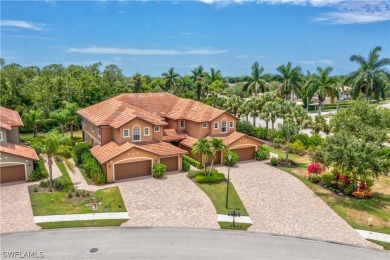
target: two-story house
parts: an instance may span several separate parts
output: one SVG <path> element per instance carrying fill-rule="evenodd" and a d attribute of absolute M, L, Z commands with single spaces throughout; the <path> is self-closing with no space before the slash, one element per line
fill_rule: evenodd
<path fill-rule="evenodd" d="M 20 145 L 19 140 L 19 127 L 24 126 L 18 112 L 13 110 L 2 107 L 0 107 L 0 183 L 4 183 L 18 181 L 26 181 L 29 175 L 34 170 L 34 161 L 38 160 L 37 154 L 33 148 Z"/>
<path fill-rule="evenodd" d="M 180 98 L 168 93 L 146 93 L 136 94 L 131 93 L 120 95 L 78 111 L 82 121 L 83 136 L 84 140 L 91 143 L 92 147 L 91 151 L 107 175 L 107 181 L 111 182 L 126 178 L 150 175 L 154 163 L 164 163 L 169 171 L 181 171 L 182 154 L 187 154 L 200 161 L 200 155 L 194 156 L 190 151 L 199 138 L 204 137 L 208 138 L 217 137 L 223 139 L 228 149 L 238 153 L 240 161 L 254 159 L 255 152 L 261 144 L 259 140 L 245 135 L 236 131 L 236 117 L 226 112 L 193 100 Z M 224 154 L 218 153 L 215 160 L 216 164 L 223 163 Z"/>

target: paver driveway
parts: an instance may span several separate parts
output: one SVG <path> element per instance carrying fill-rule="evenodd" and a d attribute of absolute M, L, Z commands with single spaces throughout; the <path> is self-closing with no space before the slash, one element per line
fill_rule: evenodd
<path fill-rule="evenodd" d="M 28 190 L 27 186 L 32 184 L 23 182 L 21 183 L 4 184 L 0 186 L 0 210 L 1 214 L 0 229 L 0 233 L 9 232 L 13 232 L 34 230 L 38 230 L 41 228 L 34 223 L 32 210 L 29 197 Z"/>
<path fill-rule="evenodd" d="M 312 238 L 364 246 L 368 246 L 373 247 L 373 244 L 367 241 L 362 237 L 297 178 L 294 177 L 287 173 L 268 165 L 263 162 L 251 161 L 252 162 L 239 163 L 237 167 L 231 168 L 230 177 L 252 220 L 253 224 L 249 229 L 250 231 L 274 233 L 286 235 L 297 236 Z M 221 165 L 218 170 L 227 174 L 228 168 Z"/>
<path fill-rule="evenodd" d="M 123 226 L 154 226 L 177 227 L 212 228 L 219 228 L 217 221 L 216 210 L 208 197 L 189 179 L 182 173 L 176 173 L 174 174 L 167 174 L 164 179 L 160 180 L 152 177 L 145 177 L 125 180 L 116 184 L 120 187 L 121 193 L 127 208 L 130 220 L 124 223 Z"/>

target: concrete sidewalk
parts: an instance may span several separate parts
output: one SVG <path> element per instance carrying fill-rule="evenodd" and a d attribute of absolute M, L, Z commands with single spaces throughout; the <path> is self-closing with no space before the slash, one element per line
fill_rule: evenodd
<path fill-rule="evenodd" d="M 363 230 L 355 229 L 360 235 L 367 239 L 371 239 L 380 241 L 390 243 L 390 235 L 376 232 L 369 231 Z"/>
<path fill-rule="evenodd" d="M 96 220 L 118 219 L 129 219 L 128 213 L 126 212 L 112 212 L 110 213 L 102 213 L 80 214 L 75 214 L 59 215 L 37 216 L 34 217 L 35 224 L 36 223 L 56 222 L 71 221 L 75 221 Z"/>
<path fill-rule="evenodd" d="M 233 222 L 233 218 L 232 216 L 217 214 L 217 218 L 218 222 Z M 238 217 L 235 217 L 235 222 L 239 223 L 243 223 L 252 224 L 252 222 L 249 216 L 242 216 Z"/>

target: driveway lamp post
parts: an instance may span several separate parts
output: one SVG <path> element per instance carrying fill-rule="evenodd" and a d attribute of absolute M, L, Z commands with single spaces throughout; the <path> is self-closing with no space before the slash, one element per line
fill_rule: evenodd
<path fill-rule="evenodd" d="M 229 161 L 228 166 L 229 164 L 228 168 L 229 166 L 228 171 L 228 180 L 227 185 L 226 200 L 226 209 L 228 209 L 228 195 L 229 191 L 230 175 L 230 169 L 231 161 L 232 157 L 231 154 L 229 154 L 227 160 L 228 158 L 228 163 Z"/>

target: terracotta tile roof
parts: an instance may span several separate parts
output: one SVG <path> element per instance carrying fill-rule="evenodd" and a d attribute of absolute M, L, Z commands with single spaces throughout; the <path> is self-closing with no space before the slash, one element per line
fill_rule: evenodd
<path fill-rule="evenodd" d="M 136 146 L 134 144 L 127 142 L 121 145 L 119 145 L 112 141 L 102 146 L 101 145 L 95 146 L 90 150 L 91 152 L 98 161 L 102 164 L 108 161 L 113 158 L 114 158 Z"/>
<path fill-rule="evenodd" d="M 3 107 L 0 106 L 0 127 L 4 128 L 8 130 L 11 130 L 11 127 L 18 127 L 23 126 L 23 123 L 18 112 L 7 108 Z"/>
<path fill-rule="evenodd" d="M 211 138 L 216 137 L 214 138 L 219 138 L 223 140 L 225 145 L 228 146 L 235 142 L 241 138 L 245 136 L 256 140 L 262 143 L 261 140 L 236 131 L 233 132 L 228 134 L 212 135 L 210 135 L 206 137 L 207 140 L 211 140 Z M 191 137 L 188 137 L 179 143 L 190 148 L 192 148 L 194 144 L 199 140 Z"/>
<path fill-rule="evenodd" d="M 6 153 L 22 157 L 34 160 L 38 160 L 38 157 L 34 149 L 30 147 L 22 146 L 11 143 L 9 143 L 8 142 L 7 147 L 4 146 L 0 146 L 0 153 Z"/>
<path fill-rule="evenodd" d="M 168 141 L 166 142 L 175 141 L 179 141 L 185 139 L 187 136 L 187 134 L 178 134 L 175 129 L 164 129 L 163 137 L 163 141 Z"/>
<path fill-rule="evenodd" d="M 168 93 L 125 93 L 78 111 L 79 114 L 96 125 L 110 125 L 114 127 L 120 126 L 128 122 L 135 117 L 141 118 L 156 125 L 167 125 L 162 119 L 165 117 L 173 119 L 184 119 L 199 122 L 209 122 L 220 115 L 227 112 L 212 107 L 197 101 L 189 99 L 184 99 Z"/>
<path fill-rule="evenodd" d="M 180 144 L 190 148 L 192 148 L 194 144 L 198 141 L 198 139 L 188 136 L 188 137 L 180 142 Z"/>
<path fill-rule="evenodd" d="M 188 153 L 188 152 L 168 143 L 164 142 L 155 142 L 151 143 L 148 143 L 137 145 L 140 149 L 143 149 L 152 153 L 162 156 L 179 155 Z"/>

